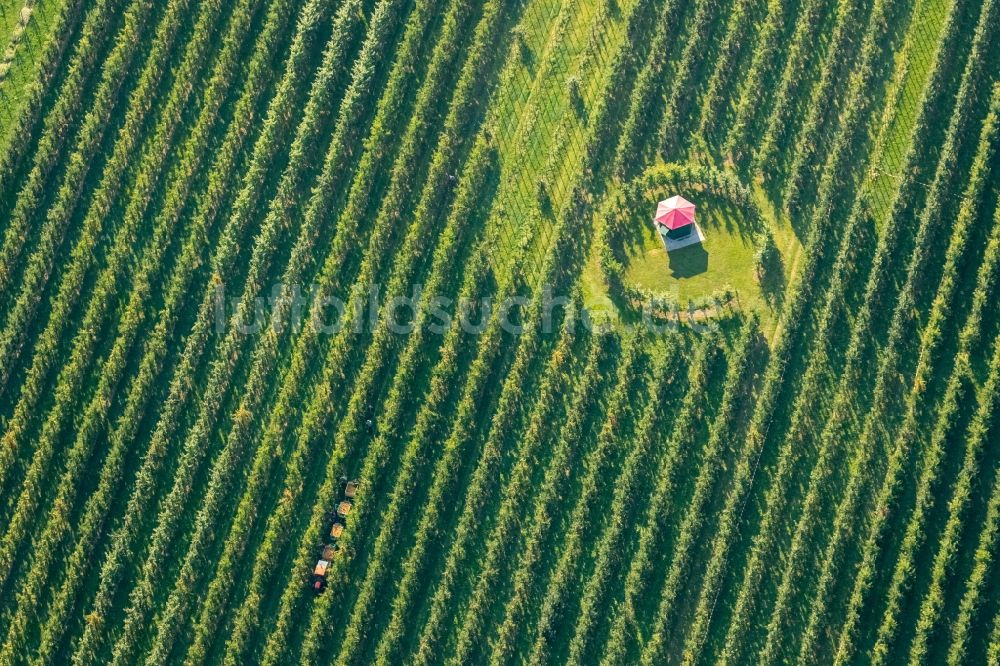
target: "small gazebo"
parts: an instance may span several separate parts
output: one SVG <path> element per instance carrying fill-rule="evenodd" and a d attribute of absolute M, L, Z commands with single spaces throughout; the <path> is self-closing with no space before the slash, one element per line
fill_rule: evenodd
<path fill-rule="evenodd" d="M 688 237 L 694 228 L 695 218 L 695 205 L 679 195 L 675 195 L 659 202 L 654 220 L 655 229 L 666 239 L 674 240 Z"/>

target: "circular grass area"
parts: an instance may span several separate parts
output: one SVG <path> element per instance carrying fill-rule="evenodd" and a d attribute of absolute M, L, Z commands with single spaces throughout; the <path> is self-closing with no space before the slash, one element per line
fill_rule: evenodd
<path fill-rule="evenodd" d="M 730 302 L 742 308 L 770 310 L 776 306 L 784 290 L 783 264 L 780 252 L 775 251 L 765 263 L 756 257 L 763 238 L 771 233 L 770 224 L 753 191 L 728 172 L 702 165 L 668 164 L 655 167 L 620 188 L 608 201 L 602 213 L 602 228 L 598 238 L 598 261 L 611 297 L 618 305 L 633 309 L 652 306 L 653 311 L 676 310 L 699 310 L 707 312 Z M 652 221 L 658 201 L 678 193 L 697 205 L 696 220 L 703 240 L 668 252 Z"/>

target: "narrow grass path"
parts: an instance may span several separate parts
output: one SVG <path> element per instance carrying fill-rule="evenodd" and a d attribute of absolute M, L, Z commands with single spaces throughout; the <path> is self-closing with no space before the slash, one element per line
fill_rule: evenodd
<path fill-rule="evenodd" d="M 487 225 L 494 235 L 495 255 L 491 258 L 501 280 L 514 268 L 510 259 L 521 244 L 530 245 L 529 270 L 537 274 L 551 239 L 554 215 L 566 203 L 578 165 L 586 159 L 584 143 L 590 112 L 605 88 L 610 71 L 609 62 L 626 38 L 625 24 L 639 0 L 566 0 L 556 15 L 556 3 L 540 0 L 527 10 L 522 26 L 529 27 L 536 21 L 555 15 L 548 29 L 525 30 L 521 63 L 507 71 L 507 81 L 522 85 L 505 85 L 492 110 L 498 120 L 496 131 L 501 181 L 494 210 L 498 219 Z"/>
<path fill-rule="evenodd" d="M 883 113 L 874 146 L 868 174 L 864 186 L 870 196 L 872 213 L 880 227 L 886 221 L 903 177 L 901 172 L 918 118 L 922 92 L 930 79 L 937 52 L 941 47 L 944 29 L 950 6 L 958 0 L 917 0 L 901 50 L 897 53 L 895 70 L 888 86 Z"/>
<path fill-rule="evenodd" d="M 10 0 L 0 14 L 0 94 L 0 148 L 5 151 L 12 130 L 21 112 L 27 90 L 38 75 L 48 42 L 56 38 L 56 29 L 60 26 L 57 17 L 64 3 L 82 4 L 81 0 Z"/>

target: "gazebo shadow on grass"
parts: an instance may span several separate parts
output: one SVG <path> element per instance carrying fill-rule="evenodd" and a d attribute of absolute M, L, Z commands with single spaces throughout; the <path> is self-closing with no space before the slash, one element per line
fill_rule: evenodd
<path fill-rule="evenodd" d="M 690 278 L 707 271 L 708 265 L 708 253 L 704 247 L 703 243 L 697 243 L 667 253 L 668 264 L 671 271 L 671 276 L 675 278 Z"/>

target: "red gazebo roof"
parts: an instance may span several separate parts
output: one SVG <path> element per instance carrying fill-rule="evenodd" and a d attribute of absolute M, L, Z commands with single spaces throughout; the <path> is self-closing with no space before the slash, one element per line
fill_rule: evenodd
<path fill-rule="evenodd" d="M 659 202 L 654 220 L 655 223 L 662 225 L 670 230 L 675 230 L 694 223 L 696 206 L 677 194 L 667 199 Z"/>

